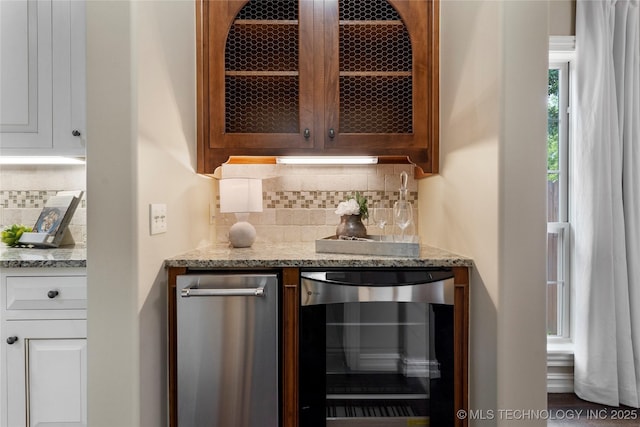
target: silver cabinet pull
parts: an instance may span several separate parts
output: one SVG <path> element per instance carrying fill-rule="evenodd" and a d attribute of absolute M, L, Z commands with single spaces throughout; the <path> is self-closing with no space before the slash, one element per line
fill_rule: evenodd
<path fill-rule="evenodd" d="M 189 286 L 182 289 L 181 294 L 182 297 L 207 297 L 230 296 L 252 296 L 261 297 L 265 295 L 264 286 L 256 288 L 243 289 L 245 288 L 237 289 L 203 289 Z"/>

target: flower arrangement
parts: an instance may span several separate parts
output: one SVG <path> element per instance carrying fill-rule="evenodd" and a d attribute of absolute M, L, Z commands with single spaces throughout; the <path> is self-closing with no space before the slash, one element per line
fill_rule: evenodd
<path fill-rule="evenodd" d="M 368 219 L 368 212 L 367 199 L 363 195 L 356 191 L 355 196 L 348 197 L 347 200 L 339 203 L 335 212 L 338 215 L 361 215 L 362 219 Z"/>

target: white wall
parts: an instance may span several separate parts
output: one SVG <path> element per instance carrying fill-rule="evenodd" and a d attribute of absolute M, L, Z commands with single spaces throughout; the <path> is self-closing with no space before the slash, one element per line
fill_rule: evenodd
<path fill-rule="evenodd" d="M 88 424 L 96 427 L 133 426 L 137 424 L 139 405 L 139 377 L 137 346 L 139 334 L 137 314 L 137 276 L 136 169 L 136 156 L 133 94 L 132 89 L 130 6 L 128 2 L 90 1 L 87 6 L 87 196 L 88 352 Z"/>
<path fill-rule="evenodd" d="M 208 211 L 213 189 L 211 179 L 195 175 L 195 2 L 188 0 L 168 1 L 90 1 L 87 6 L 88 20 L 88 186 L 95 194 L 90 201 L 96 205 L 88 209 L 89 353 L 89 424 L 93 427 L 162 426 L 167 424 L 166 353 L 166 275 L 163 265 L 164 259 L 211 241 L 213 229 L 208 222 Z M 168 233 L 149 236 L 148 203 L 167 203 Z"/>
<path fill-rule="evenodd" d="M 570 36 L 575 35 L 575 20 L 576 0 L 549 0 L 549 34 L 559 36 Z"/>
<path fill-rule="evenodd" d="M 195 2 L 190 0 L 175 1 L 140 1 L 135 4 L 133 25 L 136 29 L 136 64 L 138 126 L 137 133 L 138 231 L 138 298 L 140 389 L 140 427 L 167 426 L 166 407 L 167 330 L 166 326 L 167 282 L 163 263 L 164 259 L 212 242 L 213 226 L 209 226 L 209 204 L 213 199 L 213 179 L 195 174 L 196 157 L 195 52 Z M 149 235 L 149 203 L 167 203 L 168 211 L 168 233 L 154 236 Z"/>
<path fill-rule="evenodd" d="M 502 95 L 502 113 L 500 143 L 500 222 L 499 235 L 500 297 L 498 313 L 498 408 L 517 409 L 523 408 L 546 409 L 546 303 L 547 153 L 548 31 L 545 27 L 548 15 L 546 3 L 534 0 L 527 2 L 505 2 L 503 13 L 504 30 L 502 63 L 504 80 Z M 546 419 L 536 419 L 529 422 L 519 422 L 518 425 L 546 425 Z M 502 420 L 499 425 L 514 425 L 508 420 Z"/>
<path fill-rule="evenodd" d="M 494 411 L 494 420 L 471 421 L 470 425 L 515 425 L 516 421 L 500 414 L 501 409 L 525 410 L 546 408 L 545 250 L 546 222 L 545 211 L 546 145 L 547 4 L 539 1 L 443 1 L 441 8 L 441 111 L 440 175 L 419 182 L 420 231 L 423 241 L 473 257 L 475 265 L 471 279 L 470 408 Z M 518 421 L 517 425 L 546 425 L 543 419 Z"/>

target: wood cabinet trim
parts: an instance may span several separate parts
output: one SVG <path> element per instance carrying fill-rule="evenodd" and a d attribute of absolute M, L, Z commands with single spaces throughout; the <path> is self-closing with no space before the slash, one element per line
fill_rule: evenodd
<path fill-rule="evenodd" d="M 454 352 L 455 356 L 454 361 L 455 366 L 454 371 L 454 382 L 455 386 L 454 393 L 454 411 L 464 410 L 468 412 L 468 372 L 469 348 L 468 344 L 469 334 L 469 272 L 467 267 L 454 267 L 454 274 Z M 469 424 L 467 419 L 461 419 L 456 417 L 453 424 L 457 427 L 465 427 Z"/>
<path fill-rule="evenodd" d="M 299 282 L 299 268 L 284 268 L 283 273 L 283 347 L 282 368 L 281 366 L 283 388 L 282 393 L 283 400 L 282 405 L 283 427 L 298 427 L 298 350 L 299 346 L 298 329 L 298 321 L 299 291 L 300 287 Z"/>
<path fill-rule="evenodd" d="M 208 35 L 208 19 L 204 19 L 208 14 L 208 8 L 209 2 L 206 0 L 196 0 L 195 4 L 196 18 L 195 22 L 196 32 L 196 103 L 197 107 L 196 114 L 196 127 L 197 153 L 205 153 L 208 145 L 209 111 L 207 99 L 208 89 L 208 60 L 209 54 L 207 33 Z M 196 168 L 198 172 L 204 172 L 208 167 L 205 156 L 203 155 L 197 155 Z"/>
<path fill-rule="evenodd" d="M 168 321 L 168 384 L 169 426 L 178 427 L 177 416 L 177 321 L 176 300 L 177 276 L 186 274 L 188 268 L 180 267 L 173 267 L 168 269 L 167 305 Z"/>

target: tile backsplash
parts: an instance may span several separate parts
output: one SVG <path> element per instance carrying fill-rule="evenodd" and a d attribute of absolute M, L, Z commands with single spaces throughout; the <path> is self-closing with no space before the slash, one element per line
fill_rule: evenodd
<path fill-rule="evenodd" d="M 41 165 L 3 165 L 0 169 L 0 225 L 4 226 L 18 223 L 33 226 L 48 199 L 59 191 L 68 190 L 86 190 L 86 169 L 84 165 L 53 165 L 49 166 Z M 86 244 L 86 193 L 81 203 L 78 207 L 70 224 L 69 229 L 76 243 Z"/>
<path fill-rule="evenodd" d="M 368 197 L 370 209 L 374 201 L 384 201 L 390 209 L 399 196 L 400 174 L 403 170 L 409 174 L 408 197 L 417 207 L 417 183 L 413 178 L 413 168 L 409 165 L 327 166 L 251 165 L 223 165 L 222 178 L 239 177 L 253 177 L 263 179 L 263 212 L 251 214 L 249 220 L 257 229 L 257 240 L 265 242 L 288 242 L 311 241 L 333 235 L 339 222 L 339 216 L 334 213 L 338 203 L 358 191 Z M 0 225 L 20 224 L 33 225 L 49 197 L 63 190 L 86 190 L 86 166 L 19 166 L 3 165 L 0 169 Z M 71 232 L 77 243 L 86 243 L 86 193 L 70 224 Z M 235 221 L 234 214 L 220 214 L 218 197 L 215 228 L 218 242 L 228 242 L 228 229 Z M 370 234 L 379 234 L 380 231 L 370 219 L 367 227 Z M 392 233 L 392 227 L 388 225 L 385 232 Z M 415 234 L 418 230 L 410 228 L 407 232 Z"/>
<path fill-rule="evenodd" d="M 323 166 L 246 165 L 223 165 L 222 178 L 244 177 L 259 178 L 263 179 L 263 212 L 250 214 L 249 220 L 257 229 L 257 241 L 269 242 L 288 241 L 292 242 L 311 241 L 333 235 L 340 219 L 334 212 L 338 203 L 360 191 L 369 201 L 369 209 L 374 201 L 381 201 L 391 208 L 399 196 L 400 174 L 403 170 L 409 174 L 408 191 L 408 199 L 417 207 L 417 183 L 413 178 L 413 168 L 409 165 Z M 228 242 L 228 228 L 235 222 L 235 214 L 217 213 L 216 234 L 218 242 Z M 370 218 L 367 227 L 369 234 L 380 234 L 380 230 Z M 387 225 L 386 234 L 392 233 L 392 226 Z M 406 232 L 413 234 L 417 233 L 415 227 Z M 219 213 L 219 197 L 216 201 Z"/>

